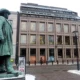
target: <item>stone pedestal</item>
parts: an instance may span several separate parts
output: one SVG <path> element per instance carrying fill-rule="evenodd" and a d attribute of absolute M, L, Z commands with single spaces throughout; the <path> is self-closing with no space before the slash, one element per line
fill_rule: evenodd
<path fill-rule="evenodd" d="M 8 74 L 10 75 L 7 75 L 7 78 L 5 74 L 4 76 L 3 74 L 4 78 L 0 78 L 0 80 L 25 80 L 25 76 L 24 75 L 20 75 L 16 77 L 11 77 L 13 75 Z M 10 76 L 10 77 L 9 77 L 9 76 Z"/>

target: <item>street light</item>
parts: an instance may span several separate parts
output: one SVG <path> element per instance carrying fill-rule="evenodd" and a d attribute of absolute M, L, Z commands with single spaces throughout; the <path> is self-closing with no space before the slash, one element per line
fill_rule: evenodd
<path fill-rule="evenodd" d="M 77 70 L 79 70 L 79 59 L 78 48 L 78 41 L 77 43 L 78 35 L 78 31 L 73 31 L 74 37 L 75 41 L 74 39 L 76 47 L 77 59 Z"/>

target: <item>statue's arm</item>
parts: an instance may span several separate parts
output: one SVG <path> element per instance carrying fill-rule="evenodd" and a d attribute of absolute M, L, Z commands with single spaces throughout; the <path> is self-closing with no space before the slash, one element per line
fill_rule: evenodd
<path fill-rule="evenodd" d="M 4 18 L 2 17 L 0 17 L 0 40 L 3 41 L 4 39 L 3 30 L 2 29 L 4 22 Z"/>

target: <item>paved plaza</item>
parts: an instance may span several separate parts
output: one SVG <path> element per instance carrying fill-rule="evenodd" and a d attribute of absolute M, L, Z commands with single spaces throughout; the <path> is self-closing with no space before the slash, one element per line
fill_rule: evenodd
<path fill-rule="evenodd" d="M 39 74 L 41 73 L 37 74 L 32 74 L 35 75 L 36 79 L 37 80 L 80 80 L 80 75 L 75 74 L 67 72 L 68 71 L 55 71 L 51 73 L 43 73 Z"/>
<path fill-rule="evenodd" d="M 80 75 L 75 74 L 67 72 L 69 70 L 76 70 L 77 66 L 76 68 L 76 65 L 54 65 L 52 66 L 27 66 L 26 69 L 26 74 L 29 74 L 34 76 L 37 78 L 34 80 L 80 80 Z"/>

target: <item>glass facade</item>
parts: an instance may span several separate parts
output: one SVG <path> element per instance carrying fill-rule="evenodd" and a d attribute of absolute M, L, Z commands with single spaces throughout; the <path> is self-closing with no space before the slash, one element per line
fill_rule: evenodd
<path fill-rule="evenodd" d="M 69 31 L 69 26 L 70 25 L 66 24 L 64 26 L 63 25 L 64 33 L 68 33 Z"/>
<path fill-rule="evenodd" d="M 45 23 L 39 23 L 39 30 L 40 32 L 44 32 L 45 30 Z"/>
<path fill-rule="evenodd" d="M 54 36 L 53 35 L 49 35 L 48 40 L 49 40 L 49 44 L 54 44 Z"/>
<path fill-rule="evenodd" d="M 36 31 L 36 22 L 31 22 L 31 26 L 30 30 L 32 31 Z"/>
<path fill-rule="evenodd" d="M 47 28 L 48 32 L 52 32 L 53 30 L 53 24 L 52 23 L 48 23 L 48 24 Z"/>
<path fill-rule="evenodd" d="M 61 24 L 56 24 L 56 32 L 58 33 L 62 31 L 61 26 Z"/>
<path fill-rule="evenodd" d="M 65 45 L 70 45 L 70 37 L 69 36 L 65 36 Z"/>
<path fill-rule="evenodd" d="M 71 32 L 75 31 L 76 29 L 76 25 L 72 25 L 71 28 Z"/>
<path fill-rule="evenodd" d="M 62 45 L 62 36 L 57 36 L 57 43 L 58 45 Z"/>
<path fill-rule="evenodd" d="M 40 35 L 40 44 L 45 44 L 45 36 L 44 35 Z"/>
<path fill-rule="evenodd" d="M 30 44 L 36 44 L 36 35 L 30 35 Z"/>
<path fill-rule="evenodd" d="M 20 43 L 24 43 L 23 44 L 27 43 L 27 35 L 23 34 L 20 36 Z"/>
<path fill-rule="evenodd" d="M 71 50 L 70 49 L 66 49 L 66 58 L 71 58 Z"/>
<path fill-rule="evenodd" d="M 62 49 L 58 49 L 58 58 L 63 58 L 63 53 Z"/>
<path fill-rule="evenodd" d="M 21 31 L 26 31 L 27 29 L 27 22 L 21 22 Z"/>

